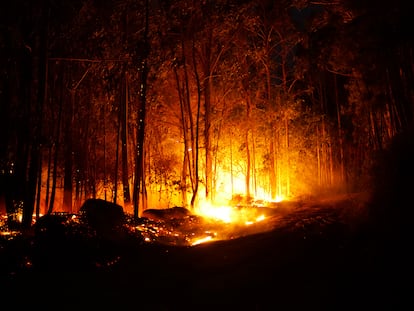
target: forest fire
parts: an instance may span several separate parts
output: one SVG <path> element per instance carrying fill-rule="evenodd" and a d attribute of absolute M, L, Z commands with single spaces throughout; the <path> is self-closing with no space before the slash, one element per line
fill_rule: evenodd
<path fill-rule="evenodd" d="M 0 24 L 0 134 L 0 281 L 3 296 L 23 309 L 45 309 L 47 302 L 55 309 L 96 309 L 112 307 L 123 310 L 140 308 L 154 310 L 199 309 L 206 299 L 212 310 L 230 306 L 236 310 L 301 309 L 351 309 L 356 305 L 370 309 L 384 308 L 384 299 L 395 309 L 399 299 L 402 307 L 413 302 L 406 284 L 412 270 L 412 190 L 414 186 L 414 71 L 412 30 L 414 1 L 273 1 L 269 0 L 177 1 L 124 0 L 110 1 L 19 1 L 2 1 Z"/>
<path fill-rule="evenodd" d="M 243 208 L 243 209 L 235 207 L 229 206 L 213 206 L 208 204 L 204 204 L 195 209 L 195 214 L 215 220 L 221 221 L 228 224 L 244 224 L 248 225 L 265 219 L 265 216 L 263 214 L 257 215 L 258 212 L 254 209 Z"/>
<path fill-rule="evenodd" d="M 179 207 L 164 209 L 152 209 L 144 211 L 143 216 L 139 225 L 130 225 L 131 230 L 135 231 L 142 235 L 145 242 L 150 243 L 158 243 L 171 245 L 192 246 L 215 241 L 232 239 L 251 234 L 268 230 L 273 225 L 265 223 L 279 212 L 277 205 L 272 205 L 272 202 L 268 202 L 260 201 L 260 205 L 253 203 L 249 205 L 216 205 L 204 203 L 200 204 L 191 212 L 183 208 Z M 273 204 L 279 204 L 274 201 Z"/>
<path fill-rule="evenodd" d="M 132 231 L 136 231 L 143 236 L 143 240 L 148 243 L 159 243 L 163 244 L 193 246 L 214 241 L 231 239 L 266 230 L 270 227 L 262 224 L 279 211 L 280 203 L 287 200 L 280 194 L 271 199 L 272 195 L 263 187 L 256 185 L 253 197 L 246 189 L 246 178 L 235 174 L 231 175 L 221 169 L 218 173 L 220 179 L 217 183 L 213 199 L 208 200 L 203 196 L 205 192 L 204 185 L 199 186 L 199 194 L 193 208 L 189 207 L 183 207 L 182 202 L 175 202 L 176 206 L 165 208 L 156 204 L 161 202 L 154 202 L 154 206 L 142 212 L 140 223 L 136 225 L 132 220 L 130 227 Z M 258 184 L 265 184 L 264 180 L 258 180 Z M 191 199 L 190 193 L 187 198 L 188 203 Z"/>
<path fill-rule="evenodd" d="M 174 246 L 192 246 L 215 241 L 232 239 L 267 230 L 270 226 L 262 225 L 277 212 L 281 200 L 268 201 L 260 199 L 247 199 L 241 195 L 236 195 L 232 200 L 228 200 L 226 204 L 212 204 L 200 199 L 198 204 L 194 209 L 190 210 L 183 207 L 148 209 L 136 220 L 133 215 L 124 210 L 121 206 L 102 199 L 88 199 L 77 213 L 55 212 L 47 215 L 39 214 L 39 225 L 34 213 L 33 218 L 33 225 L 39 228 L 41 233 L 49 230 L 48 226 L 59 222 L 61 227 L 78 232 L 92 232 L 87 228 L 91 225 L 90 221 L 94 222 L 94 217 L 108 217 L 106 209 L 111 207 L 118 207 L 127 221 L 117 224 L 125 228 L 136 237 L 146 243 L 160 244 Z M 7 216 L 3 215 L 1 236 L 12 238 L 17 232 L 10 230 L 7 225 Z M 87 206 L 89 201 L 93 202 L 96 215 L 89 219 L 82 207 Z M 226 194 L 222 192 L 222 198 L 217 197 L 217 201 L 224 202 Z M 16 217 L 16 221 L 21 223 L 21 217 Z M 113 220 L 106 219 L 111 224 Z"/>

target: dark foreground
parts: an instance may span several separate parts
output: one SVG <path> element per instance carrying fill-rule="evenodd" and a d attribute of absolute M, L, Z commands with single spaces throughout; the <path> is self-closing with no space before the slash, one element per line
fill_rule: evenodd
<path fill-rule="evenodd" d="M 5 306 L 12 306 L 22 311 L 25 307 L 60 310 L 281 310 L 405 310 L 412 309 L 411 293 L 412 287 L 410 258 L 401 242 L 387 241 L 366 232 L 355 219 L 355 210 L 362 204 L 354 198 L 306 204 L 274 220 L 274 227 L 269 231 L 223 241 L 213 242 L 192 246 L 172 246 L 142 243 L 130 235 L 117 240 L 106 239 L 96 240 L 91 245 L 80 239 L 72 241 L 55 239 L 41 245 L 34 243 L 34 236 L 19 236 L 1 244 L 1 310 Z"/>

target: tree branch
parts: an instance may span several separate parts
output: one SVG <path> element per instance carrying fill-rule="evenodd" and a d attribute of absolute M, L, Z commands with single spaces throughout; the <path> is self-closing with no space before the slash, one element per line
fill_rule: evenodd
<path fill-rule="evenodd" d="M 51 61 L 60 61 L 79 62 L 87 62 L 91 63 L 108 62 L 127 62 L 132 60 L 130 58 L 120 59 L 92 59 L 74 58 L 57 57 L 53 57 L 48 59 Z"/>

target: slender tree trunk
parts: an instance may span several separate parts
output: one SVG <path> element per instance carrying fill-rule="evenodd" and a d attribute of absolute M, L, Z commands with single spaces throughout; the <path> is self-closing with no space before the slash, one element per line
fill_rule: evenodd
<path fill-rule="evenodd" d="M 72 140 L 73 130 L 72 132 L 73 124 L 73 110 L 75 102 L 75 97 L 76 91 L 71 89 L 70 96 L 70 102 L 68 106 L 67 104 L 68 109 L 65 114 L 65 141 L 64 163 L 64 182 L 63 205 L 63 209 L 68 212 L 72 212 L 72 202 L 73 184 L 72 180 L 73 176 L 72 170 L 73 162 L 72 155 L 73 151 Z"/>
<path fill-rule="evenodd" d="M 186 147 L 184 151 L 183 164 L 181 174 L 181 185 L 182 205 L 183 207 L 187 208 L 188 204 L 187 195 L 187 177 L 188 171 L 187 173 L 188 167 L 188 153 Z"/>
<path fill-rule="evenodd" d="M 212 71 L 211 58 L 212 54 L 211 49 L 213 44 L 212 37 L 213 36 L 210 31 L 203 47 L 204 51 L 204 59 L 203 72 L 204 76 L 202 86 L 203 84 L 204 98 L 204 132 L 205 154 L 205 194 L 207 202 L 211 202 L 212 192 L 212 156 L 211 129 L 211 102 L 212 80 Z"/>
<path fill-rule="evenodd" d="M 146 107 L 147 78 L 148 74 L 148 64 L 147 64 L 149 52 L 149 41 L 148 37 L 149 27 L 149 4 L 147 0 L 145 2 L 145 18 L 144 41 L 144 47 L 141 56 L 140 70 L 141 74 L 141 84 L 139 96 L 139 109 L 137 115 L 138 118 L 137 123 L 137 134 L 136 153 L 135 168 L 134 191 L 133 202 L 134 200 L 134 218 L 137 219 L 146 207 L 146 192 L 144 162 L 144 151 L 145 129 Z M 140 210 L 140 199 L 142 204 Z"/>
<path fill-rule="evenodd" d="M 35 214 L 36 220 L 39 219 L 41 212 L 40 210 L 42 186 L 42 153 L 40 148 L 40 153 L 38 167 L 37 183 L 36 190 L 37 190 L 36 197 Z"/>
<path fill-rule="evenodd" d="M 46 105 L 47 101 L 48 94 L 47 89 L 48 91 L 48 73 L 49 69 L 48 65 L 47 46 L 48 46 L 47 42 L 47 38 L 48 34 L 46 33 L 45 43 L 44 60 L 44 75 L 43 92 L 39 92 L 39 98 L 42 102 L 41 103 L 40 113 L 41 115 L 40 119 L 40 123 L 43 123 L 43 110 Z M 41 201 L 42 185 L 42 169 L 43 171 L 42 164 L 43 160 L 42 153 L 42 146 L 39 146 L 39 153 L 38 174 L 37 179 L 38 181 L 37 185 L 36 206 L 36 218 L 37 220 L 40 216 L 41 211 L 40 210 Z M 42 124 L 40 124 L 40 131 L 41 133 Z M 48 26 L 47 24 L 46 29 L 48 33 Z M 43 86 L 40 83 L 39 87 Z M 49 18 L 49 11 L 48 14 L 48 18 Z M 49 166 L 48 169 L 49 171 Z"/>
<path fill-rule="evenodd" d="M 253 130 L 252 132 L 252 173 L 253 177 L 252 179 L 254 192 L 254 196 L 257 196 L 257 184 L 256 165 L 256 151 L 255 136 Z"/>
<path fill-rule="evenodd" d="M 275 156 L 274 137 L 272 134 L 270 141 L 269 151 L 270 157 L 269 156 L 270 166 L 270 173 L 269 171 L 270 179 L 270 185 L 271 199 L 273 200 L 276 198 L 277 192 L 276 178 L 275 161 Z"/>
<path fill-rule="evenodd" d="M 52 167 L 51 169 L 52 161 L 52 149 L 54 144 L 51 143 L 49 147 L 48 148 L 48 156 L 47 175 L 46 181 L 45 198 L 45 205 L 46 212 L 49 205 L 50 186 L 50 177 L 52 173 Z"/>
<path fill-rule="evenodd" d="M 92 151 L 91 153 L 93 156 L 93 163 L 91 167 L 90 168 L 92 172 L 90 173 L 91 185 L 90 183 L 91 187 L 92 198 L 96 198 L 97 196 L 97 191 L 96 187 L 97 179 L 97 160 L 96 140 L 96 136 L 94 141 L 93 139 Z M 98 132 L 98 130 L 95 131 Z"/>
<path fill-rule="evenodd" d="M 276 199 L 276 181 L 275 162 L 274 137 L 272 134 L 270 140 L 269 152 L 270 170 L 269 174 L 269 178 L 271 199 Z M 270 50 L 269 52 L 268 50 L 266 60 L 263 64 L 265 68 L 266 76 L 266 84 L 267 94 L 266 94 L 267 105 L 271 110 L 272 104 L 272 97 L 271 86 L 272 88 L 271 82 L 270 65 L 271 65 L 269 57 Z M 270 48 L 266 42 L 267 50 Z M 272 122 L 269 123 L 272 124 Z"/>
<path fill-rule="evenodd" d="M 128 133 L 127 129 L 128 123 L 128 117 L 129 95 L 129 84 L 128 73 L 124 68 L 122 77 L 121 104 L 121 135 L 122 169 L 122 175 L 123 197 L 125 207 L 129 209 L 131 201 L 130 192 L 129 180 L 128 161 Z M 123 39 L 125 46 L 128 46 L 128 24 L 129 20 L 128 15 L 128 11 L 129 10 L 125 9 L 124 14 L 124 39 Z"/>
<path fill-rule="evenodd" d="M 59 103 L 57 121 L 56 129 L 56 133 L 54 147 L 53 167 L 52 180 L 52 186 L 48 208 L 47 213 L 48 214 L 52 213 L 54 206 L 57 185 L 58 157 L 60 149 L 61 122 L 62 118 L 63 102 L 64 101 L 63 96 L 63 89 L 64 85 L 63 80 L 63 71 L 59 78 L 58 89 L 58 97 Z"/>
<path fill-rule="evenodd" d="M 106 104 L 105 102 L 102 106 L 102 114 L 103 134 L 103 178 L 104 198 L 105 202 L 107 199 L 107 169 L 106 156 L 107 158 L 106 151 Z M 109 98 L 108 101 L 109 103 Z"/>
<path fill-rule="evenodd" d="M 89 153 L 89 141 L 91 140 L 90 125 L 90 120 L 92 115 L 91 110 L 89 105 L 86 112 L 86 113 L 80 121 L 79 126 L 75 127 L 75 132 L 76 130 L 78 136 L 77 140 L 79 143 L 75 146 L 77 150 L 75 154 L 76 155 L 75 159 L 76 169 L 74 173 L 75 182 L 75 198 L 73 206 L 73 211 L 78 212 L 82 204 L 86 197 L 87 188 L 86 186 L 87 180 L 89 180 L 88 172 L 88 168 L 90 160 L 91 153 Z"/>
<path fill-rule="evenodd" d="M 316 140 L 317 138 L 316 147 L 317 161 L 318 179 L 318 185 L 321 186 L 322 184 L 321 164 L 321 156 L 320 147 L 321 143 L 319 139 L 320 135 L 319 126 L 320 125 L 316 124 Z"/>
<path fill-rule="evenodd" d="M 30 97 L 33 101 L 34 110 L 30 112 L 31 127 L 30 132 L 32 136 L 31 140 L 30 157 L 28 173 L 28 178 L 23 215 L 22 224 L 24 228 L 29 228 L 32 223 L 32 217 L 34 210 L 37 184 L 37 179 L 39 175 L 39 163 L 41 160 L 41 150 L 40 143 L 42 131 L 43 115 L 43 107 L 45 98 L 45 94 L 47 74 L 47 47 L 48 25 L 49 12 L 46 7 L 41 6 L 39 15 L 43 16 L 39 25 L 35 25 L 35 32 L 37 31 L 34 42 L 33 55 L 33 73 L 32 88 L 33 92 Z"/>
<path fill-rule="evenodd" d="M 328 178 L 327 176 L 328 174 L 327 166 L 328 164 L 327 149 L 327 145 L 326 141 L 327 141 L 326 135 L 325 118 L 326 117 L 322 116 L 321 132 L 322 134 L 321 153 L 321 169 L 322 183 L 323 187 L 326 187 Z"/>
<path fill-rule="evenodd" d="M 128 146 L 127 131 L 128 115 L 129 93 L 129 89 L 128 78 L 127 73 L 125 73 L 124 82 L 125 84 L 123 95 L 121 106 L 122 108 L 122 117 L 121 124 L 122 122 L 121 131 L 122 155 L 122 178 L 123 190 L 124 204 L 129 206 L 131 200 L 130 195 L 129 181 L 128 164 Z"/>
<path fill-rule="evenodd" d="M 281 164 L 281 148 L 280 135 L 278 130 L 276 134 L 277 136 L 277 140 L 276 138 L 277 146 L 276 163 L 277 181 L 277 187 L 278 191 L 277 191 L 279 198 L 282 196 L 282 183 Z"/>
<path fill-rule="evenodd" d="M 122 102 L 122 84 L 121 82 L 121 87 L 120 89 L 121 93 L 119 97 L 119 108 L 118 119 L 117 130 L 115 158 L 115 162 L 114 181 L 114 190 L 113 203 L 117 204 L 118 188 L 118 180 L 119 160 L 119 152 L 120 138 L 122 118 L 121 113 L 122 115 L 122 110 L 121 106 L 123 105 Z"/>
<path fill-rule="evenodd" d="M 246 107 L 246 119 L 247 125 L 245 135 L 246 156 L 246 177 L 245 181 L 246 189 L 246 196 L 247 200 L 250 200 L 251 196 L 250 182 L 251 176 L 251 158 L 249 140 L 250 127 L 249 123 L 251 106 L 250 97 L 249 93 L 246 99 L 246 101 L 247 106 Z"/>
<path fill-rule="evenodd" d="M 193 146 L 195 141 L 195 147 L 192 153 L 194 156 L 194 167 L 195 185 L 193 193 L 191 200 L 191 206 L 193 209 L 195 204 L 198 193 L 199 179 L 199 140 L 199 127 L 200 121 L 201 99 L 201 87 L 200 80 L 197 67 L 196 57 L 196 53 L 195 43 L 193 37 L 192 46 L 192 55 L 194 72 L 196 80 L 197 90 L 197 108 L 196 125 L 195 123 L 196 130 L 195 137 L 193 137 Z"/>
<path fill-rule="evenodd" d="M 337 77 L 336 75 L 334 76 L 335 94 L 336 109 L 337 115 L 338 137 L 339 146 L 340 160 L 340 164 L 339 162 L 340 168 L 340 182 L 342 183 L 344 180 L 345 171 L 344 164 L 344 149 L 343 145 L 344 135 L 342 127 L 341 116 L 341 110 L 340 106 L 338 92 Z"/>
<path fill-rule="evenodd" d="M 233 142 L 232 144 L 233 130 L 230 137 L 230 166 L 231 184 L 231 192 L 232 198 L 233 200 L 234 190 L 234 180 L 233 163 Z"/>
<path fill-rule="evenodd" d="M 182 196 L 182 203 L 183 207 L 187 207 L 187 175 L 189 169 L 191 171 L 191 166 L 188 159 L 188 147 L 187 120 L 187 116 L 185 110 L 185 105 L 183 101 L 184 99 L 182 88 L 181 88 L 177 70 L 174 66 L 174 71 L 175 75 L 180 106 L 182 128 L 184 140 L 183 163 L 181 174 L 181 183 L 180 187 Z M 190 176 L 191 179 L 191 172 Z"/>
<path fill-rule="evenodd" d="M 245 179 L 246 191 L 246 199 L 249 200 L 250 200 L 251 194 L 250 188 L 251 168 L 251 158 L 249 144 L 249 129 L 247 129 L 245 135 L 246 155 L 246 175 Z"/>
<path fill-rule="evenodd" d="M 187 67 L 187 61 L 185 55 L 185 44 L 183 36 L 181 39 L 182 54 L 183 72 L 184 75 L 183 90 L 184 117 L 186 122 L 186 128 L 184 129 L 187 133 L 186 147 L 186 151 L 188 154 L 188 170 L 190 178 L 192 191 L 193 195 L 191 201 L 191 207 L 193 207 L 194 201 L 197 195 L 196 193 L 198 188 L 198 181 L 195 170 L 196 166 L 195 159 L 196 151 L 195 142 L 194 123 L 193 112 L 191 104 L 190 88 L 190 84 L 188 72 Z"/>
<path fill-rule="evenodd" d="M 286 196 L 290 197 L 290 158 L 289 151 L 290 153 L 289 142 L 289 123 L 288 116 L 285 116 L 285 133 L 286 159 L 287 164 L 286 171 Z"/>
<path fill-rule="evenodd" d="M 332 144 L 330 141 L 328 146 L 329 152 L 329 185 L 332 186 L 333 184 L 334 169 L 333 168 L 334 164 L 333 163 L 333 157 Z"/>
<path fill-rule="evenodd" d="M 211 142 L 211 96 L 210 92 L 211 90 L 210 77 L 206 77 L 204 85 L 204 90 L 205 104 L 204 102 L 205 110 L 205 126 L 204 130 L 205 148 L 205 152 L 206 170 L 205 174 L 206 184 L 206 193 L 205 191 L 207 201 L 211 201 L 212 181 L 212 152 L 211 147 L 212 149 Z"/>

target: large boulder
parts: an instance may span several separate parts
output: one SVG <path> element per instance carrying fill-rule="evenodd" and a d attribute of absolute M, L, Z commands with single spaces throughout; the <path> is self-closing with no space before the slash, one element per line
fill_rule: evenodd
<path fill-rule="evenodd" d="M 81 207 L 79 212 L 84 218 L 88 225 L 98 233 L 98 234 L 103 235 L 111 234 L 120 230 L 124 223 L 125 219 L 125 215 L 123 209 L 120 205 L 100 199 L 87 199 Z"/>

